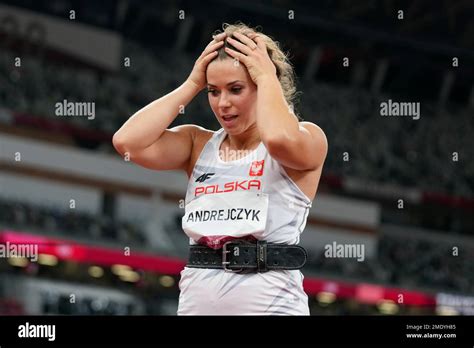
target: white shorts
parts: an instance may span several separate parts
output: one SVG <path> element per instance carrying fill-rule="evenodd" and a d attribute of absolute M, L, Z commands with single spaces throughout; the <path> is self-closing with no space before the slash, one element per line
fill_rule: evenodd
<path fill-rule="evenodd" d="M 292 270 L 270 271 L 263 273 L 235 274 L 218 269 L 202 269 L 185 267 L 181 274 L 179 285 L 180 291 L 178 311 L 177 315 L 309 315 L 308 297 L 303 289 L 303 274 L 298 270 Z"/>

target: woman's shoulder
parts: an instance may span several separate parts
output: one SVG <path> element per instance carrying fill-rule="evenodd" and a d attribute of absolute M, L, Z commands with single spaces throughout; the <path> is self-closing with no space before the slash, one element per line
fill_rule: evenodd
<path fill-rule="evenodd" d="M 215 134 L 219 131 L 215 131 L 202 127 L 203 126 L 194 125 L 194 140 L 197 142 L 206 142 L 212 138 L 214 134 Z"/>
<path fill-rule="evenodd" d="M 191 156 L 190 165 L 188 169 L 188 178 L 191 176 L 194 166 L 200 155 L 205 146 L 213 136 L 216 132 L 197 125 L 193 125 L 192 130 L 193 128 L 193 146 Z"/>
<path fill-rule="evenodd" d="M 213 136 L 222 131 L 222 127 L 220 130 L 215 131 L 202 127 L 203 126 L 194 125 L 193 130 L 193 147 L 195 151 L 196 149 L 199 154 L 204 147 L 213 137 Z"/>
<path fill-rule="evenodd" d="M 216 132 L 195 124 L 184 124 L 173 128 L 173 130 L 178 130 L 178 129 L 182 132 L 187 134 L 192 138 L 193 142 L 195 141 L 199 141 L 206 138 L 208 139 L 212 137 Z"/>

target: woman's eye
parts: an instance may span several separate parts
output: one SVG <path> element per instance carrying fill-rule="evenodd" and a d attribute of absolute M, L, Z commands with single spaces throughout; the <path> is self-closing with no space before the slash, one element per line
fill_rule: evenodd
<path fill-rule="evenodd" d="M 237 88 L 232 88 L 232 90 L 235 94 L 236 93 L 240 92 L 242 88 L 240 87 L 235 87 Z"/>
<path fill-rule="evenodd" d="M 208 90 L 208 93 L 213 94 L 211 95 L 216 95 L 217 91 L 215 90 Z"/>

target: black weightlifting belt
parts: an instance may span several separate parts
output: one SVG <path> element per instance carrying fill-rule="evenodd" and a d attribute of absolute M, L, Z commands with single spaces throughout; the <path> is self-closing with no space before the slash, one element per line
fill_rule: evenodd
<path fill-rule="evenodd" d="M 307 261 L 307 254 L 304 248 L 296 245 L 274 244 L 263 241 L 258 241 L 255 243 L 239 240 L 234 240 L 225 243 L 221 249 L 213 249 L 206 246 L 198 245 L 191 245 L 187 267 L 197 268 L 223 269 L 229 272 L 243 273 L 258 272 L 265 272 L 271 270 L 292 270 L 301 269 Z"/>

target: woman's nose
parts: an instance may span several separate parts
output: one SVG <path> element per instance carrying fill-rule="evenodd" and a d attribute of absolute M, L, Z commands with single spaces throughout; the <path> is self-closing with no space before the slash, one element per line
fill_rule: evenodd
<path fill-rule="evenodd" d="M 222 93 L 220 98 L 219 101 L 219 107 L 224 108 L 224 107 L 228 107 L 230 106 L 230 102 L 227 96 L 223 93 Z"/>

